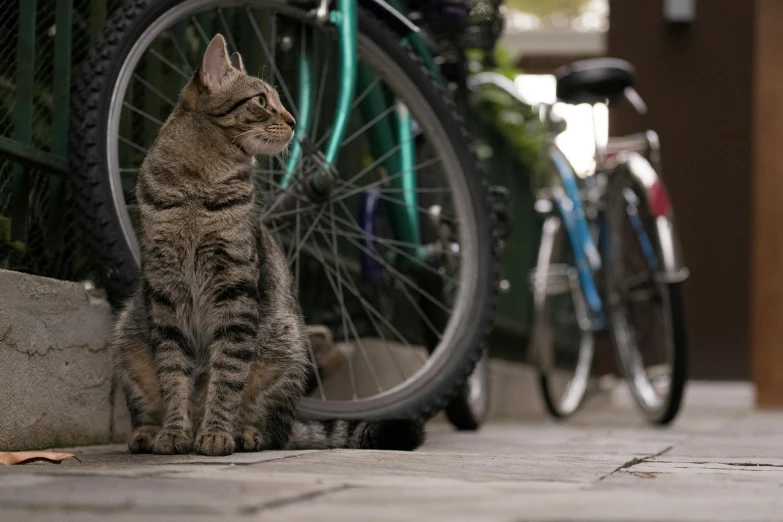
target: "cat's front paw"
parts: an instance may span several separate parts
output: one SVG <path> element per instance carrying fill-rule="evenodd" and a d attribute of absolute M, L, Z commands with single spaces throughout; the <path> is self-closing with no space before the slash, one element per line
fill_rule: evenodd
<path fill-rule="evenodd" d="M 223 456 L 232 454 L 235 450 L 235 443 L 233 435 L 229 431 L 211 430 L 205 430 L 198 433 L 196 438 L 195 449 L 198 454 L 212 456 Z"/>
<path fill-rule="evenodd" d="M 248 452 L 254 452 L 261 451 L 263 444 L 262 432 L 254 426 L 246 426 L 239 429 L 235 435 L 236 447 L 237 451 Z"/>
<path fill-rule="evenodd" d="M 144 425 L 134 429 L 128 443 L 128 448 L 131 453 L 153 453 L 153 444 L 156 437 L 160 430 L 160 426 Z"/>
<path fill-rule="evenodd" d="M 160 430 L 153 443 L 152 453 L 162 455 L 185 454 L 191 451 L 192 447 L 192 436 L 188 430 L 164 428 Z"/>

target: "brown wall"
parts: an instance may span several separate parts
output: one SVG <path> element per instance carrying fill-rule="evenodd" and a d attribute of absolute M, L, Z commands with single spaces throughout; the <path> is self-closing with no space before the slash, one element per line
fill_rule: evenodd
<path fill-rule="evenodd" d="M 751 338 L 753 350 L 753 378 L 756 384 L 758 404 L 762 406 L 783 406 L 783 47 L 780 42 L 783 31 L 783 0 L 756 0 L 754 100 L 755 128 L 754 136 L 753 223 L 753 265 L 751 311 Z"/>
<path fill-rule="evenodd" d="M 610 0 L 609 55 L 627 59 L 638 68 L 638 90 L 649 106 L 649 114 L 641 118 L 625 105 L 612 111 L 611 134 L 622 134 L 650 128 L 657 130 L 661 137 L 664 177 L 670 189 L 677 214 L 686 259 L 692 274 L 686 286 L 691 378 L 749 379 L 750 349 L 749 306 L 751 178 L 752 173 L 753 37 L 753 1 L 707 0 L 698 2 L 696 22 L 687 26 L 674 26 L 664 22 L 662 0 Z"/>

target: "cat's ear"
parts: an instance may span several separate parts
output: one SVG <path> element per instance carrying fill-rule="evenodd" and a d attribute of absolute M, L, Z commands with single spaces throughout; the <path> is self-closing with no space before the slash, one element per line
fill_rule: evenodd
<path fill-rule="evenodd" d="M 235 52 L 230 56 L 230 60 L 233 67 L 244 73 L 247 72 L 244 65 L 243 60 L 239 52 Z"/>
<path fill-rule="evenodd" d="M 225 39 L 221 34 L 217 34 L 208 45 L 203 57 L 201 65 L 199 69 L 199 79 L 202 85 L 206 87 L 210 92 L 215 92 L 220 90 L 232 66 L 229 58 Z"/>

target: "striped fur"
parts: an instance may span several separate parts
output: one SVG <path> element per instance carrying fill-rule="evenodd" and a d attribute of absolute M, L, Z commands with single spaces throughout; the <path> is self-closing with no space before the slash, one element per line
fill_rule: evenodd
<path fill-rule="evenodd" d="M 196 452 L 208 455 L 224 455 L 239 451 L 293 448 L 343 448 L 415 449 L 424 438 L 421 424 L 411 421 L 360 422 L 356 421 L 298 422 L 295 418 L 296 405 L 304 393 L 309 362 L 303 323 L 293 295 L 291 278 L 282 251 L 258 218 L 252 172 L 255 154 L 282 152 L 292 138 L 294 121 L 271 86 L 245 73 L 238 55 L 229 59 L 222 35 L 211 41 L 198 72 L 185 87 L 172 114 L 163 125 L 140 170 L 137 188 L 141 219 L 139 238 L 143 267 L 138 288 L 118 318 L 111 341 L 116 354 L 117 377 L 124 391 L 133 422 L 129 451 L 165 454 Z"/>

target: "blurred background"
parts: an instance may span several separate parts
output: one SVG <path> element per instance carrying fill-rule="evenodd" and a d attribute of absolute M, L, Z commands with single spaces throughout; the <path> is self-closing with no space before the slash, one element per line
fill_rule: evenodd
<path fill-rule="evenodd" d="M 612 136 L 656 128 L 661 138 L 664 178 L 670 190 L 690 273 L 686 297 L 690 358 L 689 370 L 691 379 L 728 380 L 753 380 L 759 405 L 783 405 L 783 354 L 779 340 L 783 335 L 783 234 L 780 228 L 783 171 L 779 159 L 783 114 L 783 54 L 778 39 L 783 27 L 783 2 L 762 0 L 739 2 L 728 0 L 508 0 L 506 30 L 501 43 L 524 74 L 515 81 L 524 94 L 536 99 L 554 100 L 554 80 L 551 74 L 556 68 L 577 59 L 604 56 L 623 58 L 634 64 L 638 77 L 637 89 L 650 108 L 645 116 L 638 115 L 629 104 L 621 104 L 598 117 L 605 118 Z M 593 132 L 592 114 L 586 106 L 560 108 L 570 127 L 558 141 L 577 171 L 590 169 L 593 151 L 586 136 Z"/>

